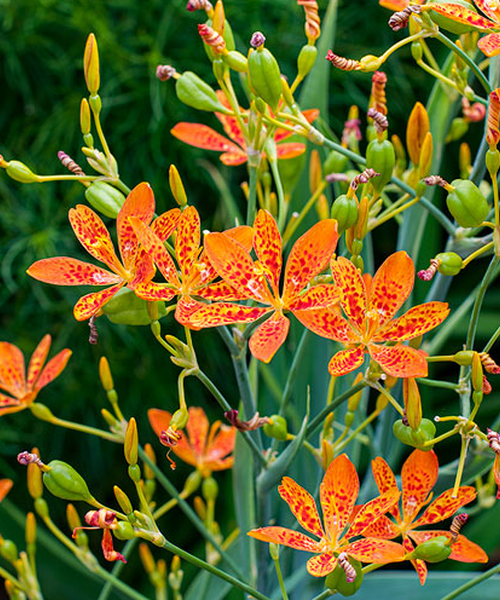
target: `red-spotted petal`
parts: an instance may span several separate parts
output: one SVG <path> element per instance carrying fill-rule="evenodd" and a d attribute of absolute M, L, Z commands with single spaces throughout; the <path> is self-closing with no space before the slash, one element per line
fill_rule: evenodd
<path fill-rule="evenodd" d="M 324 552 L 316 556 L 314 556 L 307 561 L 306 567 L 309 574 L 316 577 L 323 577 L 327 575 L 334 570 L 337 564 L 337 559 L 335 555 L 331 552 Z"/>
<path fill-rule="evenodd" d="M 290 159 L 299 156 L 305 152 L 305 144 L 298 142 L 285 142 L 277 145 L 276 149 L 277 153 L 277 158 L 282 160 L 286 159 Z"/>
<path fill-rule="evenodd" d="M 207 305 L 201 303 L 187 295 L 182 295 L 177 303 L 175 314 L 175 319 L 180 323 L 185 326 L 195 330 L 199 330 L 200 328 L 192 324 L 190 320 L 192 315 L 201 308 Z"/>
<path fill-rule="evenodd" d="M 107 285 L 117 283 L 122 281 L 122 277 L 94 265 L 69 257 L 55 257 L 36 261 L 26 272 L 32 277 L 43 282 L 58 285 L 74 286 L 81 285 Z"/>
<path fill-rule="evenodd" d="M 214 461 L 219 460 L 225 457 L 233 451 L 236 439 L 237 429 L 226 425 L 222 424 L 216 435 L 208 444 L 206 455 L 207 460 L 212 460 Z"/>
<path fill-rule="evenodd" d="M 274 543 L 287 546 L 296 549 L 311 552 L 321 552 L 321 547 L 319 543 L 306 535 L 286 528 L 275 526 L 268 527 L 263 527 L 251 530 L 246 534 L 261 541 Z"/>
<path fill-rule="evenodd" d="M 253 246 L 253 238 L 254 232 L 252 227 L 244 225 L 245 226 L 237 226 L 224 231 L 223 233 L 239 243 L 249 252 L 250 252 Z"/>
<path fill-rule="evenodd" d="M 311 288 L 294 300 L 292 302 L 288 308 L 294 312 L 297 310 L 302 311 L 309 310 L 324 309 L 335 306 L 339 301 L 341 296 L 341 292 L 336 286 L 329 284 L 320 284 Z"/>
<path fill-rule="evenodd" d="M 8 493 L 12 487 L 14 485 L 13 484 L 12 480 L 8 479 L 4 479 L 0 480 L 0 501 L 2 501 Z"/>
<path fill-rule="evenodd" d="M 169 426 L 171 418 L 170 412 L 159 409 L 153 408 L 148 410 L 148 416 L 151 426 L 158 437 L 160 437 L 163 431 L 167 430 Z M 195 466 L 197 465 L 197 460 L 183 432 L 179 430 L 180 437 L 176 445 L 172 447 L 172 451 L 182 460 L 188 464 Z"/>
<path fill-rule="evenodd" d="M 275 312 L 272 316 L 258 327 L 252 335 L 249 341 L 249 348 L 253 356 L 265 363 L 269 363 L 275 354 L 284 342 L 288 334 L 290 323 L 289 319 L 280 313 Z"/>
<path fill-rule="evenodd" d="M 314 498 L 303 488 L 292 479 L 288 477 L 284 477 L 278 490 L 281 497 L 288 505 L 302 527 L 311 533 L 321 538 L 325 536 Z"/>
<path fill-rule="evenodd" d="M 434 301 L 416 306 L 407 311 L 405 314 L 382 327 L 378 329 L 372 339 L 373 342 L 389 341 L 406 341 L 420 336 L 436 327 L 445 320 L 450 311 L 447 303 Z"/>
<path fill-rule="evenodd" d="M 439 464 L 435 453 L 431 450 L 427 452 L 419 450 L 414 450 L 407 459 L 404 464 L 401 471 L 403 499 L 402 497 L 402 505 L 403 519 L 409 523 L 428 499 L 432 489 L 437 481 Z"/>
<path fill-rule="evenodd" d="M 108 231 L 101 218 L 95 212 L 85 205 L 77 205 L 75 209 L 69 209 L 69 220 L 75 234 L 79 241 L 89 254 L 95 258 L 103 262 L 111 269 L 118 272 L 122 271 L 122 267 L 114 249 L 112 241 Z"/>
<path fill-rule="evenodd" d="M 379 0 L 379 5 L 390 10 L 394 12 L 404 10 L 409 4 L 411 0 Z M 416 3 L 421 3 L 420 1 Z"/>
<path fill-rule="evenodd" d="M 0 393 L 0 415 L 1 417 L 4 413 L 5 414 L 3 409 L 6 407 L 10 407 L 14 406 L 15 407 L 20 406 L 20 400 L 16 398 L 13 398 L 2 393 Z M 24 396 L 20 396 L 21 401 L 22 400 Z"/>
<path fill-rule="evenodd" d="M 373 537 L 385 539 L 392 539 L 400 535 L 400 531 L 396 524 L 387 517 L 388 516 L 383 515 L 377 519 L 377 520 L 363 530 L 363 536 L 369 537 Z"/>
<path fill-rule="evenodd" d="M 177 288 L 180 288 L 180 283 L 175 265 L 170 255 L 166 249 L 163 243 L 153 232 L 150 228 L 137 218 L 131 216 L 130 222 L 134 232 L 143 247 L 151 256 L 154 262 L 169 284 Z"/>
<path fill-rule="evenodd" d="M 28 368 L 26 385 L 27 389 L 32 389 L 33 385 L 37 379 L 46 360 L 50 349 L 51 341 L 51 336 L 47 333 L 42 339 L 33 353 L 30 360 Z"/>
<path fill-rule="evenodd" d="M 165 284 L 149 281 L 149 282 L 138 284 L 134 289 L 135 294 L 139 297 L 149 301 L 169 301 L 177 294 L 177 290 L 170 287 L 170 284 Z"/>
<path fill-rule="evenodd" d="M 443 4 L 433 3 L 426 4 L 426 8 L 432 9 L 439 14 L 456 22 L 472 26 L 480 30 L 486 31 L 499 26 L 498 24 L 461 5 L 451 3 L 441 3 Z"/>
<path fill-rule="evenodd" d="M 491 33 L 481 38 L 477 43 L 478 47 L 486 56 L 491 57 L 497 56 L 500 52 L 500 34 L 496 33 Z"/>
<path fill-rule="evenodd" d="M 390 491 L 397 491 L 398 489 L 395 476 L 392 470 L 387 463 L 382 457 L 376 457 L 372 462 L 372 471 L 375 481 L 381 495 Z M 400 514 L 398 505 L 396 504 L 390 511 L 391 514 L 395 516 L 398 521 L 400 520 Z"/>
<path fill-rule="evenodd" d="M 24 395 L 26 386 L 25 381 L 25 365 L 23 353 L 17 346 L 7 342 L 0 342 L 0 388 L 3 389 L 16 397 L 20 397 Z"/>
<path fill-rule="evenodd" d="M 351 348 L 337 352 L 332 358 L 329 363 L 328 368 L 330 375 L 335 376 L 341 376 L 353 371 L 363 365 L 365 354 L 364 347 L 360 345 L 354 348 Z"/>
<path fill-rule="evenodd" d="M 197 288 L 192 288 L 192 293 L 203 298 L 214 301 L 229 301 L 244 300 L 248 298 L 248 294 L 243 294 L 238 290 L 222 280 L 203 287 Z"/>
<path fill-rule="evenodd" d="M 415 569 L 419 578 L 421 585 L 424 585 L 427 577 L 428 570 L 425 561 L 420 559 L 411 560 L 411 564 Z M 403 545 L 407 552 L 410 553 L 414 551 L 414 546 L 412 542 L 407 535 L 403 535 Z"/>
<path fill-rule="evenodd" d="M 349 323 L 341 316 L 340 309 L 334 306 L 330 309 L 313 309 L 301 310 L 293 309 L 293 313 L 301 323 L 315 333 L 323 337 L 337 341 L 342 342 L 346 344 L 360 342 L 360 336 L 354 332 Z M 297 302 L 300 302 L 301 295 Z M 294 301 L 293 306 L 296 306 Z"/>
<path fill-rule="evenodd" d="M 378 520 L 377 519 L 389 511 L 398 501 L 401 494 L 398 490 L 392 490 L 374 499 L 363 505 L 354 518 L 350 527 L 344 537 L 348 539 L 364 534 L 366 528 Z"/>
<path fill-rule="evenodd" d="M 199 457 L 202 457 L 204 453 L 209 429 L 209 423 L 204 410 L 200 407 L 190 407 L 188 411 L 189 413 L 189 417 L 186 429 L 188 440 L 194 454 Z"/>
<path fill-rule="evenodd" d="M 190 317 L 190 324 L 195 327 L 199 328 L 214 327 L 238 323 L 247 323 L 252 322 L 271 311 L 267 308 L 248 307 L 241 305 L 229 303 L 215 303 L 211 305 L 204 305 Z"/>
<path fill-rule="evenodd" d="M 377 311 L 379 318 L 379 326 L 383 325 L 394 317 L 397 312 L 405 302 L 412 290 L 414 281 L 414 263 L 405 251 L 401 251 L 393 254 L 384 261 L 373 278 L 372 282 L 370 298 L 370 309 Z"/>
<path fill-rule="evenodd" d="M 216 112 L 215 115 L 221 123 L 225 132 L 229 137 L 232 140 L 237 144 L 244 147 L 245 143 L 241 128 L 236 118 L 231 116 L 229 116 Z M 222 90 L 217 90 L 216 93 L 221 104 L 227 108 L 231 108 L 226 96 Z"/>
<path fill-rule="evenodd" d="M 469 563 L 475 562 L 486 563 L 488 560 L 488 556 L 482 548 L 464 536 L 460 534 L 456 542 L 451 545 L 452 552 L 449 558 L 457 561 Z M 412 531 L 408 533 L 414 541 L 419 544 L 439 536 L 451 537 L 450 531 L 444 530 L 435 530 L 433 531 Z"/>
<path fill-rule="evenodd" d="M 160 240 L 164 243 L 169 238 L 178 226 L 181 215 L 180 209 L 174 208 L 164 213 L 155 219 L 151 225 L 151 229 Z"/>
<path fill-rule="evenodd" d="M 361 562 L 377 564 L 384 564 L 394 562 L 399 562 L 404 560 L 406 552 L 402 545 L 388 540 L 373 538 L 362 538 L 342 549 L 350 556 Z"/>
<path fill-rule="evenodd" d="M 336 247 L 338 238 L 336 221 L 332 219 L 326 219 L 318 222 L 297 240 L 291 250 L 286 264 L 284 282 L 283 302 L 286 306 L 301 292 L 308 283 L 326 267 Z"/>
<path fill-rule="evenodd" d="M 397 378 L 422 377 L 426 377 L 428 372 L 426 357 L 425 353 L 408 346 L 401 345 L 391 346 L 378 346 L 374 344 L 369 344 L 368 349 L 370 354 L 374 361 L 378 363 L 387 374 Z"/>
<path fill-rule="evenodd" d="M 127 286 L 133 291 L 139 284 L 149 282 L 154 277 L 156 270 L 153 260 L 149 253 L 144 248 L 140 248 L 136 256 L 133 266 L 133 277 L 128 281 Z"/>
<path fill-rule="evenodd" d="M 492 20 L 500 24 L 500 7 L 497 2 L 491 2 L 491 0 L 474 0 L 475 5 Z"/>
<path fill-rule="evenodd" d="M 359 271 L 350 260 L 340 256 L 338 259 L 331 261 L 331 268 L 334 281 L 343 293 L 343 297 L 340 302 L 345 313 L 349 321 L 356 327 L 358 331 L 364 333 L 365 315 L 367 308 L 367 296 L 364 282 Z"/>
<path fill-rule="evenodd" d="M 244 151 L 238 149 L 233 151 L 227 152 L 220 155 L 221 162 L 227 166 L 238 166 L 245 163 L 247 160 L 247 153 Z"/>
<path fill-rule="evenodd" d="M 148 183 L 142 182 L 133 188 L 127 197 L 117 217 L 117 226 L 118 242 L 123 264 L 126 270 L 131 270 L 136 257 L 139 243 L 136 234 L 130 221 L 131 216 L 146 225 L 150 224 L 153 218 L 155 210 L 155 204 L 153 191 Z"/>
<path fill-rule="evenodd" d="M 273 297 L 270 293 L 261 268 L 255 264 L 250 255 L 241 244 L 223 233 L 211 233 L 205 236 L 205 249 L 211 264 L 222 278 L 241 293 L 246 294 L 261 302 L 268 303 L 273 302 Z"/>
<path fill-rule="evenodd" d="M 332 540 L 337 540 L 340 535 L 347 524 L 354 507 L 359 491 L 359 480 L 354 466 L 345 453 L 334 459 L 327 470 L 320 486 L 320 499 L 323 515 L 325 530 Z"/>
<path fill-rule="evenodd" d="M 187 206 L 184 210 L 181 217 L 177 231 L 176 244 L 175 248 L 178 263 L 180 267 L 183 279 L 186 280 L 191 270 L 199 252 L 201 230 L 199 214 L 194 206 Z"/>
<path fill-rule="evenodd" d="M 46 364 L 34 386 L 35 390 L 39 390 L 59 376 L 66 366 L 72 354 L 72 351 L 68 349 L 64 349 L 55 356 Z"/>
<path fill-rule="evenodd" d="M 282 243 L 280 234 L 275 220 L 269 212 L 261 209 L 258 213 L 254 223 L 254 229 L 253 244 L 258 260 L 264 268 L 266 277 L 271 283 L 272 289 L 278 293 L 282 264 Z"/>
<path fill-rule="evenodd" d="M 75 319 L 79 321 L 83 321 L 88 319 L 97 313 L 100 309 L 103 306 L 124 286 L 125 282 L 121 282 L 120 284 L 107 288 L 98 292 L 88 294 L 79 299 L 75 305 L 73 311 Z"/>
<path fill-rule="evenodd" d="M 240 148 L 232 142 L 209 127 L 203 124 L 195 123 L 179 122 L 169 131 L 173 136 L 187 144 L 203 149 L 222 152 L 241 152 Z"/>
<path fill-rule="evenodd" d="M 457 510 L 463 506 L 473 501 L 476 497 L 476 489 L 470 486 L 463 486 L 458 489 L 456 498 L 453 497 L 453 490 L 449 489 L 436 498 L 427 508 L 423 514 L 413 525 L 414 528 L 435 523 L 446 519 L 454 515 Z"/>

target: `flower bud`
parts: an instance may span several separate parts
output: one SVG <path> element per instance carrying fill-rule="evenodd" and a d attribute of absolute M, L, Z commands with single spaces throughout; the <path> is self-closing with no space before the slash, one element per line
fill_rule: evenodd
<path fill-rule="evenodd" d="M 489 149 L 487 152 L 485 158 L 485 162 L 489 173 L 494 177 L 495 177 L 500 167 L 500 153 L 497 149 L 493 150 Z"/>
<path fill-rule="evenodd" d="M 112 488 L 116 499 L 122 511 L 127 515 L 133 514 L 133 508 L 130 500 L 126 493 L 117 486 L 116 485 Z"/>
<path fill-rule="evenodd" d="M 415 430 L 419 427 L 422 419 L 422 405 L 417 383 L 414 378 L 405 378 L 403 381 L 403 393 L 406 416 L 410 427 Z"/>
<path fill-rule="evenodd" d="M 117 539 L 122 540 L 130 540 L 136 537 L 135 531 L 132 525 L 129 521 L 118 521 L 113 529 L 113 533 Z"/>
<path fill-rule="evenodd" d="M 27 546 L 35 545 L 36 541 L 36 520 L 35 516 L 33 512 L 29 512 L 26 516 L 25 535 L 26 542 Z"/>
<path fill-rule="evenodd" d="M 128 474 L 131 480 L 135 483 L 139 483 L 139 482 L 141 478 L 141 470 L 139 465 L 137 464 L 132 464 L 134 465 L 129 465 L 128 470 Z"/>
<path fill-rule="evenodd" d="M 187 408 L 180 408 L 174 412 L 171 419 L 169 424 L 169 428 L 176 430 L 180 430 L 184 429 L 187 424 L 189 418 L 189 414 Z"/>
<path fill-rule="evenodd" d="M 145 570 L 148 575 L 152 574 L 156 569 L 156 564 L 148 544 L 144 543 L 139 543 L 139 553 L 143 566 Z"/>
<path fill-rule="evenodd" d="M 74 501 L 78 500 L 92 503 L 94 500 L 83 477 L 70 465 L 60 460 L 53 460 L 47 466 L 49 470 L 43 473 L 43 482 L 46 488 L 55 496 L 65 500 Z"/>
<path fill-rule="evenodd" d="M 266 435 L 275 439 L 279 441 L 285 441 L 288 435 L 287 424 L 286 420 L 283 416 L 277 415 L 272 415 L 270 418 L 271 422 L 263 426 L 263 430 Z"/>
<path fill-rule="evenodd" d="M 91 128 L 91 121 L 90 108 L 87 99 L 83 98 L 80 105 L 80 125 L 82 134 L 86 135 L 90 134 Z"/>
<path fill-rule="evenodd" d="M 98 93 L 100 82 L 99 63 L 99 59 L 97 42 L 93 33 L 88 36 L 84 53 L 84 61 L 83 61 L 85 81 L 90 94 L 94 95 Z"/>
<path fill-rule="evenodd" d="M 118 189 L 104 181 L 95 181 L 85 189 L 85 197 L 88 203 L 96 210 L 108 217 L 116 219 L 124 203 L 126 198 Z"/>
<path fill-rule="evenodd" d="M 6 169 L 6 172 L 9 177 L 14 180 L 23 183 L 33 183 L 40 181 L 39 176 L 34 173 L 23 163 L 19 161 L 13 160 L 8 162 L 3 160 L 0 164 L 0 166 Z"/>
<path fill-rule="evenodd" d="M 16 544 L 11 540 L 1 538 L 0 541 L 0 556 L 9 562 L 14 563 L 18 558 L 18 550 Z"/>
<path fill-rule="evenodd" d="M 307 75 L 313 68 L 317 58 L 317 48 L 312 45 L 306 45 L 302 47 L 297 60 L 298 74 L 298 78 L 302 79 L 307 76 Z"/>
<path fill-rule="evenodd" d="M 125 435 L 124 446 L 124 454 L 128 464 L 132 466 L 137 464 L 138 448 L 138 435 L 136 419 L 133 416 L 129 421 Z"/>
<path fill-rule="evenodd" d="M 479 353 L 474 352 L 471 363 L 471 380 L 472 386 L 474 391 L 482 391 L 483 387 L 483 369 Z"/>
<path fill-rule="evenodd" d="M 42 473 L 38 466 L 34 463 L 29 463 L 27 466 L 27 486 L 29 494 L 34 499 L 40 498 L 43 494 Z M 31 450 L 31 453 L 39 455 L 39 451 L 36 447 Z"/>
<path fill-rule="evenodd" d="M 408 152 L 413 165 L 417 166 L 420 161 L 420 156 L 424 139 L 430 130 L 429 118 L 426 110 L 420 102 L 417 102 L 414 107 L 409 117 L 406 136 L 406 140 Z"/>
<path fill-rule="evenodd" d="M 222 55 L 222 60 L 233 70 L 240 73 L 246 73 L 248 68 L 248 60 L 244 55 L 237 51 L 232 50 L 225 54 Z"/>
<path fill-rule="evenodd" d="M 176 166 L 172 164 L 169 169 L 169 183 L 172 194 L 179 206 L 183 207 L 187 205 L 187 198 L 184 186 L 178 170 Z"/>
<path fill-rule="evenodd" d="M 66 517 L 70 530 L 72 531 L 82 526 L 81 520 L 76 509 L 73 504 L 69 503 L 66 508 Z"/>
<path fill-rule="evenodd" d="M 47 502 L 42 498 L 37 498 L 34 502 L 34 507 L 38 515 L 43 519 L 47 518 L 49 515 L 49 510 Z"/>

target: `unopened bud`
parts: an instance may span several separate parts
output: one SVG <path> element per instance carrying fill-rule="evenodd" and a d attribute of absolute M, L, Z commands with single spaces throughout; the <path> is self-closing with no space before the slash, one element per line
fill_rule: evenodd
<path fill-rule="evenodd" d="M 42 473 L 39 467 L 34 463 L 29 463 L 27 466 L 27 486 L 30 496 L 34 499 L 40 498 L 42 496 L 43 492 Z M 31 454 L 39 455 L 39 451 L 36 447 L 31 450 Z"/>
<path fill-rule="evenodd" d="M 148 575 L 152 574 L 156 569 L 156 564 L 148 544 L 144 543 L 139 543 L 139 553 L 143 566 L 145 570 Z"/>
<path fill-rule="evenodd" d="M 137 465 L 138 445 L 138 437 L 137 424 L 135 418 L 132 417 L 129 422 L 125 435 L 124 448 L 124 454 L 127 461 L 130 466 Z"/>
<path fill-rule="evenodd" d="M 108 392 L 114 389 L 114 384 L 108 360 L 104 355 L 100 360 L 99 365 L 99 374 L 102 386 L 106 392 Z"/>
<path fill-rule="evenodd" d="M 169 169 L 169 183 L 172 194 L 179 206 L 183 207 L 187 205 L 187 198 L 184 186 L 178 170 L 176 166 L 172 164 Z"/>
<path fill-rule="evenodd" d="M 84 64 L 84 74 L 87 87 L 91 95 L 96 95 L 99 89 L 100 83 L 99 60 L 97 41 L 93 33 L 88 36 L 85 48 L 83 66 Z"/>

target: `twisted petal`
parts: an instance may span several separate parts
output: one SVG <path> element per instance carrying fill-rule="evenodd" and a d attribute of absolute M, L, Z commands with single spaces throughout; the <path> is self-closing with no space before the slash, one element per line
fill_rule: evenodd
<path fill-rule="evenodd" d="M 129 219 L 133 217 L 144 223 L 145 225 L 149 225 L 153 218 L 155 209 L 155 204 L 153 191 L 148 183 L 142 182 L 133 188 L 127 197 L 117 217 L 117 222 L 116 222 L 119 246 L 123 264 L 126 270 L 130 270 L 134 263 L 137 253 L 139 243 L 133 227 Z"/>
<path fill-rule="evenodd" d="M 290 323 L 289 319 L 276 311 L 270 318 L 260 325 L 252 335 L 249 341 L 249 348 L 253 356 L 268 364 L 275 354 L 284 342 L 288 334 Z"/>
<path fill-rule="evenodd" d="M 420 559 L 410 561 L 415 569 L 419 578 L 421 585 L 424 585 L 427 577 L 428 570 L 425 561 Z M 414 550 L 414 546 L 412 542 L 407 535 L 403 535 L 403 545 L 407 552 L 410 553 Z"/>
<path fill-rule="evenodd" d="M 374 499 L 363 505 L 354 518 L 350 527 L 344 537 L 348 539 L 364 534 L 365 530 L 380 517 L 390 510 L 398 501 L 401 494 L 398 490 L 393 490 Z"/>
<path fill-rule="evenodd" d="M 292 304 L 294 314 L 301 323 L 315 333 L 323 337 L 348 344 L 355 343 L 360 341 L 359 335 L 354 332 L 349 323 L 341 315 L 340 310 L 336 306 L 326 309 L 316 309 L 298 310 L 296 307 L 296 302 L 300 304 L 302 295 L 298 300 Z"/>
<path fill-rule="evenodd" d="M 171 418 L 170 412 L 159 409 L 153 408 L 148 410 L 148 416 L 151 426 L 158 437 L 160 437 L 163 431 L 167 430 L 169 426 Z M 180 438 L 175 446 L 172 447 L 172 451 L 182 460 L 188 464 L 195 466 L 197 465 L 197 460 L 183 432 L 179 432 Z"/>
<path fill-rule="evenodd" d="M 448 303 L 434 301 L 416 306 L 407 311 L 404 315 L 388 323 L 377 331 L 372 340 L 373 342 L 390 341 L 406 341 L 422 335 L 438 326 L 449 314 Z"/>
<path fill-rule="evenodd" d="M 12 480 L 8 479 L 1 479 L 0 482 L 0 501 L 2 501 L 8 493 L 12 487 L 14 485 L 13 484 Z"/>
<path fill-rule="evenodd" d="M 384 261 L 373 278 L 370 296 L 370 308 L 376 310 L 379 316 L 379 326 L 383 325 L 394 317 L 397 312 L 405 302 L 411 292 L 414 280 L 414 263 L 405 251 L 401 251 L 393 254 Z"/>
<path fill-rule="evenodd" d="M 122 282 L 117 285 L 105 289 L 98 292 L 88 294 L 79 299 L 75 305 L 73 311 L 75 319 L 79 321 L 87 320 L 98 312 L 100 308 L 106 304 L 126 283 Z"/>
<path fill-rule="evenodd" d="M 365 285 L 360 273 L 351 261 L 343 257 L 331 261 L 331 268 L 334 280 L 337 286 L 342 290 L 343 296 L 340 302 L 343 310 L 351 323 L 356 326 L 359 332 L 363 332 L 365 321 L 365 315 L 367 308 L 367 298 Z"/>
<path fill-rule="evenodd" d="M 271 283 L 273 289 L 278 290 L 282 266 L 282 242 L 276 222 L 269 212 L 261 209 L 258 213 L 254 223 L 254 230 L 253 243 L 256 254 L 259 261 L 265 268 L 265 274 Z"/>
<path fill-rule="evenodd" d="M 216 303 L 211 305 L 204 305 L 190 317 L 190 325 L 197 328 L 215 327 L 228 324 L 253 322 L 271 310 L 267 308 L 248 307 L 241 305 L 229 303 Z"/>
<path fill-rule="evenodd" d="M 430 8 L 436 12 L 456 22 L 472 26 L 480 30 L 486 31 L 498 27 L 498 23 L 490 20 L 465 7 L 450 2 L 441 4 L 433 3 L 426 4 L 426 7 Z M 481 4 L 476 2 L 479 6 Z"/>
<path fill-rule="evenodd" d="M 32 389 L 33 385 L 37 379 L 46 360 L 50 349 L 51 341 L 51 336 L 47 333 L 42 339 L 36 348 L 31 357 L 28 368 L 26 385 L 28 389 Z"/>
<path fill-rule="evenodd" d="M 469 563 L 476 562 L 484 563 L 488 561 L 488 556 L 481 547 L 467 539 L 466 537 L 460 534 L 456 542 L 451 545 L 452 552 L 449 558 L 457 561 Z M 435 537 L 442 536 L 450 538 L 452 534 L 447 530 L 436 530 L 432 531 L 413 531 L 408 533 L 417 544 L 420 544 Z"/>
<path fill-rule="evenodd" d="M 227 152 L 231 151 L 237 153 L 242 153 L 241 149 L 235 144 L 206 125 L 195 123 L 179 122 L 169 131 L 173 136 L 187 144 L 203 149 L 222 152 Z"/>
<path fill-rule="evenodd" d="M 284 142 L 286 143 L 281 143 L 276 147 L 277 155 L 277 159 L 290 159 L 299 156 L 305 152 L 305 144 L 298 142 Z"/>
<path fill-rule="evenodd" d="M 323 513 L 324 525 L 327 534 L 333 540 L 337 540 L 343 530 L 347 524 L 354 507 L 359 491 L 359 480 L 354 466 L 345 453 L 333 460 L 326 472 L 320 487 L 320 500 Z"/>
<path fill-rule="evenodd" d="M 40 281 L 51 284 L 72 286 L 83 285 L 107 285 L 117 283 L 122 281 L 121 277 L 102 268 L 79 260 L 68 257 L 56 257 L 52 258 L 44 259 L 35 262 L 27 271 L 30 276 Z"/>
<path fill-rule="evenodd" d="M 39 390 L 50 383 L 52 381 L 59 376 L 66 366 L 72 354 L 72 351 L 68 349 L 64 349 L 56 355 L 47 363 L 35 384 L 35 390 Z"/>
<path fill-rule="evenodd" d="M 378 346 L 371 343 L 368 347 L 369 352 L 374 361 L 378 363 L 386 373 L 394 377 L 400 378 L 417 377 L 426 377 L 428 372 L 427 362 L 424 353 L 411 347 L 402 345 L 390 346 Z"/>
<path fill-rule="evenodd" d="M 353 371 L 363 365 L 365 353 L 364 347 L 360 345 L 356 347 L 337 352 L 332 358 L 329 363 L 328 368 L 330 375 L 335 376 L 341 376 Z"/>
<path fill-rule="evenodd" d="M 323 577 L 327 575 L 334 570 L 337 564 L 337 559 L 335 555 L 331 552 L 324 552 L 320 554 L 311 558 L 307 562 L 307 570 L 310 575 L 317 577 Z"/>
<path fill-rule="evenodd" d="M 308 283 L 326 267 L 336 247 L 338 238 L 336 221 L 332 219 L 326 219 L 318 222 L 297 240 L 291 250 L 286 265 L 284 281 L 283 303 L 287 305 L 301 292 Z"/>
<path fill-rule="evenodd" d="M 479 40 L 477 44 L 479 48 L 486 56 L 490 57 L 497 56 L 500 52 L 500 33 L 492 33 L 483 37 Z"/>
<path fill-rule="evenodd" d="M 280 496 L 289 505 L 290 509 L 304 529 L 320 538 L 324 538 L 325 536 L 315 501 L 309 493 L 292 479 L 288 477 L 284 477 L 278 489 Z"/>
<path fill-rule="evenodd" d="M 376 457 L 372 462 L 372 471 L 375 481 L 381 495 L 390 491 L 397 491 L 398 488 L 394 474 L 392 470 L 387 463 L 382 457 Z M 397 504 L 389 511 L 399 522 L 400 518 L 400 514 L 398 505 Z"/>
<path fill-rule="evenodd" d="M 178 227 L 175 247 L 177 260 L 181 270 L 183 280 L 186 280 L 192 268 L 199 251 L 201 230 L 199 214 L 194 206 L 187 206 L 183 212 Z"/>
<path fill-rule="evenodd" d="M 470 486 L 463 486 L 458 489 L 456 498 L 453 498 L 453 490 L 449 489 L 436 498 L 427 508 L 421 517 L 414 523 L 413 527 L 419 527 L 425 525 L 429 525 L 446 519 L 454 515 L 457 510 L 463 506 L 473 501 L 476 497 L 476 489 Z"/>
<path fill-rule="evenodd" d="M 403 517 L 405 521 L 409 522 L 418 512 L 428 499 L 429 495 L 437 480 L 439 467 L 437 458 L 433 450 L 426 452 L 419 450 L 414 450 L 405 462 L 401 472 L 403 497 L 402 502 Z"/>
<path fill-rule="evenodd" d="M 341 296 L 341 292 L 336 286 L 329 284 L 320 284 L 311 288 L 294 300 L 292 302 L 288 308 L 294 312 L 297 310 L 302 311 L 308 310 L 323 309 L 335 306 L 339 301 Z"/>
<path fill-rule="evenodd" d="M 363 538 L 349 545 L 344 549 L 347 554 L 360 561 L 365 563 L 384 564 L 392 562 L 398 562 L 404 560 L 406 552 L 402 545 L 388 540 L 373 538 Z"/>
<path fill-rule="evenodd" d="M 25 364 L 23 354 L 19 348 L 12 344 L 7 342 L 0 342 L 0 388 L 19 398 L 24 395 L 26 386 L 25 381 Z"/>
<path fill-rule="evenodd" d="M 169 238 L 178 226 L 181 215 L 180 209 L 174 208 L 164 213 L 156 218 L 151 225 L 151 229 L 160 240 L 164 243 Z"/>
<path fill-rule="evenodd" d="M 321 552 L 321 548 L 320 544 L 304 534 L 286 528 L 276 526 L 264 527 L 251 530 L 246 534 L 261 541 L 274 543 L 287 546 L 296 549 L 311 552 Z"/>

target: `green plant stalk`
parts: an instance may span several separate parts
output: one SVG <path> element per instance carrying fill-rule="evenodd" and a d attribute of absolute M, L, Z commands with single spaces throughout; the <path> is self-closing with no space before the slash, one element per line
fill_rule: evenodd
<path fill-rule="evenodd" d="M 434 438 L 425 442 L 424 442 L 423 446 L 426 447 L 432 446 L 442 441 L 451 437 L 457 433 L 457 428 L 454 428 L 443 434 Z"/>
<path fill-rule="evenodd" d="M 273 559 L 274 564 L 279 583 L 280 588 L 282 597 L 283 600 L 289 600 L 286 590 L 280 565 L 279 558 L 279 554 L 276 559 Z"/>
<path fill-rule="evenodd" d="M 268 160 L 272 171 L 278 199 L 278 228 L 281 233 L 284 229 L 287 211 L 287 204 L 286 206 L 284 191 L 279 171 L 278 164 L 278 160 Z"/>
<path fill-rule="evenodd" d="M 15 587 L 20 589 L 21 590 L 25 591 L 23 587 L 19 581 L 10 573 L 2 567 L 0 567 L 0 577 L 11 582 Z"/>
<path fill-rule="evenodd" d="M 247 209 L 247 216 L 246 221 L 248 225 L 252 226 L 255 219 L 256 213 L 256 195 L 257 191 L 258 169 L 257 167 L 251 166 L 249 164 L 249 193 Z"/>
<path fill-rule="evenodd" d="M 341 442 L 341 438 L 337 439 L 337 444 L 334 444 L 333 450 L 335 453 L 339 453 L 365 429 L 375 418 L 377 418 L 382 411 L 380 410 L 375 410 L 354 430 L 351 433 L 348 437 Z"/>
<path fill-rule="evenodd" d="M 445 76 L 437 70 L 434 69 L 425 63 L 421 60 L 415 61 L 419 67 L 430 74 L 445 85 L 447 85 L 460 93 L 460 90 L 456 83 L 455 84 L 452 80 Z"/>
<path fill-rule="evenodd" d="M 117 443 L 121 443 L 123 440 L 119 435 L 96 428 L 58 418 L 54 416 L 48 422 L 54 425 L 62 427 L 68 429 L 91 435 Z"/>
<path fill-rule="evenodd" d="M 459 462 L 456 474 L 455 481 L 453 489 L 452 498 L 456 498 L 458 494 L 458 489 L 459 489 L 463 474 L 467 452 L 469 444 L 470 439 L 466 436 L 462 436 L 461 445 L 461 449 L 459 458 Z"/>
<path fill-rule="evenodd" d="M 493 346 L 496 341 L 500 336 L 500 326 L 499 326 L 490 338 L 487 343 L 483 349 L 483 353 L 484 352 L 488 353 Z"/>
<path fill-rule="evenodd" d="M 329 589 L 325 589 L 324 591 L 312 599 L 313 600 L 324 600 L 336 594 L 337 594 L 336 590 Z"/>
<path fill-rule="evenodd" d="M 370 385 L 378 391 L 387 399 L 400 415 L 405 416 L 405 411 L 400 405 L 386 389 L 377 382 Z"/>
<path fill-rule="evenodd" d="M 453 390 L 457 391 L 460 385 L 449 382 L 429 379 L 423 378 L 417 378 L 418 383 L 426 386 Z"/>
<path fill-rule="evenodd" d="M 500 573 L 500 564 L 499 564 L 480 575 L 479 575 L 468 582 L 457 588 L 445 596 L 440 599 L 442 600 L 453 600 L 465 592 L 486 580 L 492 576 Z"/>
<path fill-rule="evenodd" d="M 286 231 L 286 235 L 283 239 L 283 245 L 285 246 L 289 241 L 307 214 L 324 191 L 326 187 L 326 181 L 322 181 L 317 188 L 314 193 L 306 203 L 303 207 L 299 214 L 299 215 Z"/>

